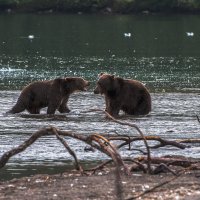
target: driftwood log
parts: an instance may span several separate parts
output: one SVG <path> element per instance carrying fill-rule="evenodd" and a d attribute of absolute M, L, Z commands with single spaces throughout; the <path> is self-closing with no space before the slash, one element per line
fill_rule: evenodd
<path fill-rule="evenodd" d="M 194 162 L 184 158 L 165 158 L 167 157 L 159 158 L 152 158 L 150 150 L 169 145 L 177 148 L 184 149 L 189 147 L 187 144 L 200 143 L 200 139 L 174 140 L 172 141 L 163 139 L 157 136 L 145 136 L 139 127 L 135 124 L 130 123 L 118 120 L 114 118 L 106 112 L 104 111 L 107 117 L 115 122 L 124 126 L 129 126 L 137 130 L 140 136 L 131 136 L 104 134 L 99 134 L 95 133 L 88 136 L 73 132 L 74 131 L 65 131 L 59 130 L 54 127 L 50 127 L 44 128 L 32 134 L 32 136 L 17 147 L 14 148 L 3 154 L 0 159 L 0 168 L 4 167 L 5 165 L 11 157 L 23 151 L 28 147 L 34 143 L 38 138 L 43 137 L 49 135 L 55 135 L 56 137 L 62 144 L 74 159 L 76 169 L 83 172 L 83 170 L 79 163 L 76 153 L 72 150 L 63 137 L 70 137 L 83 142 L 95 149 L 105 154 L 111 158 L 115 164 L 115 165 L 123 168 L 125 173 L 129 175 L 129 170 L 130 171 L 123 160 L 128 158 L 122 158 L 118 150 L 119 149 L 124 146 L 128 146 L 131 151 L 131 143 L 138 141 L 143 141 L 146 148 L 146 152 L 137 149 L 147 156 L 142 157 L 134 159 L 135 164 L 137 164 L 141 169 L 147 173 L 154 173 L 154 166 L 152 169 L 152 164 L 164 164 L 168 166 L 173 165 L 179 166 L 186 167 L 197 164 L 199 162 Z M 112 161 L 108 161 L 97 167 L 93 169 L 95 171 L 101 168 Z M 148 145 L 148 141 L 155 141 L 160 143 L 151 147 Z M 116 147 L 111 142 L 117 140 L 122 142 Z M 103 110 L 93 109 L 95 110 L 90 110 L 90 112 L 99 111 Z"/>
<path fill-rule="evenodd" d="M 165 157 L 159 158 L 155 157 L 151 157 L 151 149 L 156 149 L 168 145 L 181 149 L 189 148 L 189 144 L 200 143 L 200 139 L 174 140 L 166 140 L 157 136 L 145 136 L 139 127 L 135 124 L 130 123 L 118 120 L 114 118 L 106 112 L 104 111 L 109 119 L 113 120 L 116 123 L 136 129 L 139 134 L 137 137 L 133 136 L 129 136 L 116 134 L 102 134 L 96 133 L 89 135 L 85 135 L 73 132 L 74 131 L 67 131 L 59 130 L 54 127 L 50 127 L 44 128 L 34 133 L 25 141 L 20 145 L 6 152 L 1 156 L 0 161 L 0 169 L 4 167 L 11 157 L 23 151 L 34 143 L 38 138 L 51 135 L 55 135 L 56 137 L 66 149 L 70 155 L 74 158 L 75 164 L 75 168 L 82 173 L 89 175 L 88 172 L 93 173 L 92 174 L 101 169 L 105 166 L 113 162 L 115 166 L 116 188 L 117 199 L 123 199 L 123 191 L 120 174 L 122 168 L 126 175 L 130 175 L 132 171 L 137 170 L 143 171 L 145 173 L 153 174 L 157 174 L 163 172 L 170 172 L 176 177 L 180 176 L 185 169 L 194 170 L 200 170 L 200 160 L 192 160 L 187 158 Z M 64 137 L 69 137 L 85 143 L 91 147 L 107 155 L 112 160 L 105 161 L 101 164 L 95 167 L 88 170 L 84 170 L 80 164 L 76 155 L 76 154 L 67 143 Z M 129 150 L 136 150 L 130 146 L 133 146 L 135 141 L 143 141 L 146 151 L 141 151 L 140 149 L 136 149 L 144 154 L 144 157 L 132 158 L 123 158 L 120 154 L 118 150 L 127 145 Z M 181 167 L 184 169 L 182 170 L 175 171 L 169 167 L 171 166 Z M 155 141 L 159 143 L 153 146 L 149 146 L 148 141 Z M 113 146 L 113 141 L 120 141 L 121 143 L 117 146 Z M 160 187 L 165 184 L 168 182 L 159 185 L 154 188 Z M 103 111 L 94 109 L 89 112 L 99 111 Z M 153 190 L 153 188 L 145 192 L 147 193 Z M 141 196 L 145 194 L 144 192 Z"/>

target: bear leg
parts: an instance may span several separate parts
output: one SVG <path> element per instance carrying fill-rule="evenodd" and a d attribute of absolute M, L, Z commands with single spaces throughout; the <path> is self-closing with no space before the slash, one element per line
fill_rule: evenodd
<path fill-rule="evenodd" d="M 57 104 L 54 102 L 55 103 L 51 102 L 53 103 L 49 103 L 47 110 L 47 114 L 55 114 L 56 109 L 57 109 L 59 104 Z"/>
<path fill-rule="evenodd" d="M 151 100 L 150 95 L 145 95 L 147 96 L 142 96 L 139 100 L 137 106 L 135 108 L 134 114 L 137 115 L 144 115 L 148 114 L 151 110 Z"/>
<path fill-rule="evenodd" d="M 107 98 L 106 103 L 106 107 L 105 111 L 107 112 L 114 117 L 118 116 L 120 109 L 120 104 L 117 102 L 112 100 L 108 100 Z"/>
<path fill-rule="evenodd" d="M 61 95 L 60 95 L 56 97 L 54 96 L 53 95 L 49 101 L 47 110 L 47 114 L 55 114 L 56 110 L 57 109 L 58 109 L 61 104 L 62 106 L 63 101 L 62 103 Z"/>
<path fill-rule="evenodd" d="M 142 106 L 141 106 L 135 109 L 135 110 L 134 114 L 137 115 L 144 115 L 148 114 L 151 110 L 148 106 L 149 105 L 144 105 Z"/>
<path fill-rule="evenodd" d="M 22 112 L 26 109 L 23 103 L 24 102 L 18 101 L 13 108 L 9 111 L 8 112 L 8 113 L 12 113 L 13 114 Z"/>
<path fill-rule="evenodd" d="M 31 114 L 40 114 L 40 109 L 38 108 L 33 108 L 35 107 L 31 108 L 27 108 L 27 111 Z"/>
<path fill-rule="evenodd" d="M 70 110 L 67 105 L 68 100 L 69 96 L 66 96 L 66 97 L 62 99 L 62 102 L 59 107 L 58 110 L 60 113 L 69 113 L 70 111 Z"/>
<path fill-rule="evenodd" d="M 70 111 L 70 109 L 65 105 L 61 105 L 60 107 L 59 105 L 58 111 L 61 113 L 69 113 Z"/>
<path fill-rule="evenodd" d="M 53 106 L 48 106 L 47 113 L 48 114 L 55 114 L 55 112 L 57 108 L 55 106 L 51 107 Z"/>

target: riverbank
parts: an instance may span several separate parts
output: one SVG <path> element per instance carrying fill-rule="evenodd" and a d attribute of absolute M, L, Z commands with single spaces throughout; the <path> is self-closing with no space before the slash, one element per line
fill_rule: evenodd
<path fill-rule="evenodd" d="M 36 200 L 55 199 L 100 199 L 107 199 L 112 200 L 117 199 L 116 194 L 116 183 L 115 176 L 112 168 L 105 168 L 103 171 L 99 172 L 95 175 L 86 176 L 81 174 L 76 171 L 67 172 L 63 174 L 53 175 L 39 175 L 17 179 L 5 182 L 0 182 L 0 200 L 19 200 L 32 199 Z M 157 175 L 151 175 L 140 173 L 134 173 L 129 176 L 122 175 L 122 182 L 123 199 L 130 199 L 160 184 L 170 180 L 170 182 L 148 193 L 142 197 L 143 200 L 147 199 L 149 200 L 162 199 L 166 200 L 171 199 L 191 199 L 196 200 L 200 198 L 200 172 L 196 171 L 191 171 L 183 174 L 177 178 L 168 173 Z"/>
<path fill-rule="evenodd" d="M 121 13 L 125 14 L 138 13 L 164 13 L 200 13 L 200 4 L 199 0 L 168 0 L 164 1 L 156 0 L 90 0 L 86 1 L 78 0 L 74 1 L 64 0 L 59 0 L 55 1 L 51 0 L 40 0 L 42 1 L 34 0 L 4 0 L 0 2 L 0 11 L 3 12 L 13 13 L 18 12 L 27 13 L 32 12 L 36 13 L 41 12 L 45 12 L 49 13 L 53 12 L 74 13 Z"/>

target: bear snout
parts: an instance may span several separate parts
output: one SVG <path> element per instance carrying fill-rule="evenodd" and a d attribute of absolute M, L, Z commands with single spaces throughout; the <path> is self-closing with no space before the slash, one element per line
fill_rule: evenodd
<path fill-rule="evenodd" d="M 94 94 L 100 94 L 99 88 L 97 86 L 94 91 Z"/>
<path fill-rule="evenodd" d="M 91 84 L 90 83 L 89 81 L 85 81 L 85 85 L 83 89 L 83 91 L 87 91 L 87 87 Z"/>
<path fill-rule="evenodd" d="M 86 86 L 89 86 L 90 84 L 90 82 L 88 81 L 86 81 Z"/>

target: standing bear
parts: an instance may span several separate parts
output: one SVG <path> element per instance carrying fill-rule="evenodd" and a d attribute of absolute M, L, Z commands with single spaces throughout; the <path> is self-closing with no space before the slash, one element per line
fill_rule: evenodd
<path fill-rule="evenodd" d="M 98 79 L 97 85 L 94 91 L 95 94 L 103 94 L 105 97 L 106 107 L 105 111 L 106 111 L 111 115 L 115 117 L 118 116 L 120 110 L 121 110 L 128 114 L 133 115 L 144 115 L 148 114 L 151 110 L 151 98 L 150 94 L 145 86 L 140 82 L 136 80 L 132 80 L 120 78 L 121 77 L 116 77 L 113 75 L 102 73 L 99 76 L 99 81 Z"/>
<path fill-rule="evenodd" d="M 66 113 L 70 112 L 69 108 L 68 108 L 67 104 L 70 94 L 71 94 L 76 91 L 85 91 L 87 86 L 89 86 L 89 82 L 79 77 L 68 77 L 66 78 L 58 78 L 54 80 L 39 81 L 31 83 L 23 89 L 18 99 L 16 105 L 7 113 L 17 113 L 21 112 L 25 110 L 32 114 L 39 114 L 41 109 L 45 107 L 48 107 L 47 112 L 47 114 L 54 114 L 57 109 L 60 113 Z"/>

